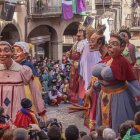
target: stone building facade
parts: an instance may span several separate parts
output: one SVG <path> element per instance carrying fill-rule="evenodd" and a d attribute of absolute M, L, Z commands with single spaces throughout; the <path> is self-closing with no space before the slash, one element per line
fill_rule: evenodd
<path fill-rule="evenodd" d="M 0 28 L 1 40 L 6 40 L 10 42 L 10 43 L 14 43 L 16 41 L 26 41 L 31 43 L 35 46 L 34 48 L 35 56 L 39 56 L 41 55 L 49 57 L 56 60 L 61 59 L 64 47 L 64 35 L 65 37 L 65 43 L 67 38 L 67 37 L 71 36 L 72 37 L 76 34 L 79 23 L 84 21 L 84 16 L 78 15 L 74 15 L 73 19 L 69 20 L 65 20 L 62 18 L 61 11 L 61 4 L 57 1 L 59 0 L 42 0 L 43 3 L 36 3 L 39 1 L 35 0 L 28 0 L 28 2 L 17 4 L 15 9 L 14 16 L 12 21 L 7 21 L 1 20 L 0 23 Z M 92 10 L 95 10 L 95 7 L 93 3 L 93 0 L 88 0 L 86 1 L 87 5 L 87 9 L 86 13 L 92 13 Z M 0 6 L 0 10 L 2 10 L 3 4 L 1 1 Z M 71 45 L 73 44 L 73 40 L 72 40 Z"/>

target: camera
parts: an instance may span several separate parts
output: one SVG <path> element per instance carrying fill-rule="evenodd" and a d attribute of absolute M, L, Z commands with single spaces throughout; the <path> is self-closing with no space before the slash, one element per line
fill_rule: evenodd
<path fill-rule="evenodd" d="M 36 131 L 32 130 L 30 130 L 29 133 L 30 139 L 38 140 L 37 139 L 37 135 Z"/>

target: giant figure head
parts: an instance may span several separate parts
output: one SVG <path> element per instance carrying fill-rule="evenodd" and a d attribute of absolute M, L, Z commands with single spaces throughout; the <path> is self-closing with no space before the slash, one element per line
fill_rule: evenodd
<path fill-rule="evenodd" d="M 14 60 L 19 63 L 24 60 L 25 60 L 29 53 L 29 47 L 28 43 L 24 42 L 17 42 L 13 45 L 14 51 Z"/>

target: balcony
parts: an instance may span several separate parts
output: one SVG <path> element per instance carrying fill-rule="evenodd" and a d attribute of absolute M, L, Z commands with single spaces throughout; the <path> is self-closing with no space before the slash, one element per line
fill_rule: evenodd
<path fill-rule="evenodd" d="M 61 12 L 61 7 L 54 7 L 56 6 L 52 7 L 43 6 L 41 7 L 34 6 L 36 7 L 31 7 L 31 10 L 30 15 L 33 16 L 41 16 L 39 15 L 44 16 L 51 16 L 52 18 L 53 14 L 55 16 L 60 16 Z"/>
<path fill-rule="evenodd" d="M 33 0 L 29 0 L 28 5 L 28 13 L 30 16 L 41 17 L 48 16 L 46 17 L 52 16 L 50 17 L 54 16 L 57 17 L 55 16 L 60 16 L 61 12 L 61 4 L 57 2 L 59 1 L 55 0 L 39 0 L 41 1 Z"/>
<path fill-rule="evenodd" d="M 96 6 L 105 5 L 111 5 L 112 0 L 95 0 L 95 4 Z"/>
<path fill-rule="evenodd" d="M 33 17 L 57 17 L 61 16 L 62 11 L 61 8 L 61 3 L 57 1 L 59 0 L 39 0 L 41 1 L 33 0 L 29 0 L 28 3 L 28 14 Z M 86 0 L 86 13 L 91 13 L 92 11 L 92 0 Z"/>

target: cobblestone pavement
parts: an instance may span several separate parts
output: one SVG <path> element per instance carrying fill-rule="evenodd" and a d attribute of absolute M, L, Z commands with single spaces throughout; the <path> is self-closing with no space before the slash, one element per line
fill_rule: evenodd
<path fill-rule="evenodd" d="M 84 121 L 82 117 L 83 112 L 82 114 L 82 112 L 72 113 L 68 113 L 68 109 L 67 108 L 68 104 L 60 104 L 59 107 L 53 106 L 47 106 L 47 113 L 48 119 L 51 118 L 57 118 L 57 120 L 61 122 L 63 126 L 63 130 L 68 127 L 68 125 L 72 124 L 76 125 L 79 129 L 79 131 L 83 131 L 88 132 L 90 131 L 83 125 L 83 121 Z"/>

